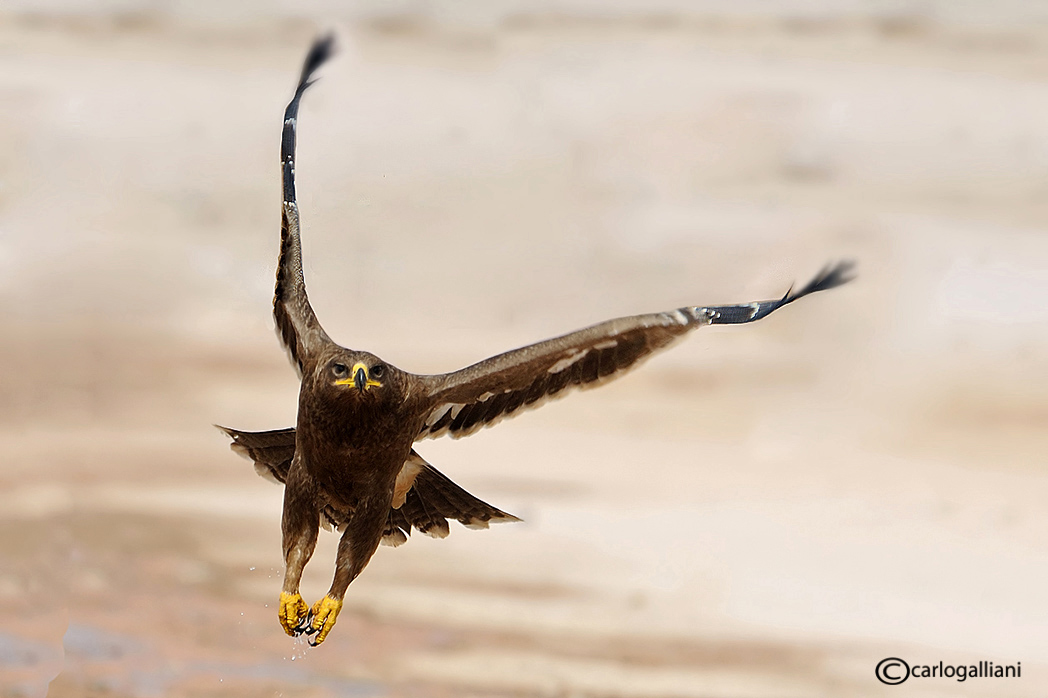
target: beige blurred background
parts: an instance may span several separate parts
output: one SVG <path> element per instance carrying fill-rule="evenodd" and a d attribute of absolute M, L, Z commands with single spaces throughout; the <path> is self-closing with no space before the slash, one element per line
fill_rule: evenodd
<path fill-rule="evenodd" d="M 539 2 L 98 2 L 9 0 L 0 9 L 0 327 L 0 696 L 563 696 L 567 697 L 1040 696 L 1048 692 L 1048 9 L 1042 2 L 556 1 Z M 334 26 L 342 49 L 302 106 L 298 171 L 310 297 L 332 337 L 414 371 L 443 371 L 605 318 L 680 306 L 772 299 L 834 258 L 858 259 L 860 279 L 749 326 L 707 329 L 613 385 L 564 400 L 463 440 L 420 443 L 422 455 L 468 489 L 526 522 L 382 548 L 351 590 L 334 634 L 316 651 L 286 637 L 278 626 L 280 492 L 232 453 L 212 422 L 250 430 L 292 425 L 298 384 L 273 334 L 270 307 L 277 244 L 280 120 L 310 39 Z M 1023 662 L 1021 680 L 912 679 L 901 687 L 881 686 L 873 668 L 886 655 L 918 663 Z M 328 588 L 336 539 L 323 534 L 304 587 L 310 602 Z"/>

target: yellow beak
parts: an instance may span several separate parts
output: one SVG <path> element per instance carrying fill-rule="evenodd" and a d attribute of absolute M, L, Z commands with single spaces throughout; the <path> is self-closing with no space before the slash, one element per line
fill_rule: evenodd
<path fill-rule="evenodd" d="M 381 387 L 382 383 L 371 378 L 366 365 L 361 362 L 357 362 L 352 368 L 350 372 L 350 377 L 337 381 L 335 385 L 354 385 L 362 392 L 373 387 Z"/>

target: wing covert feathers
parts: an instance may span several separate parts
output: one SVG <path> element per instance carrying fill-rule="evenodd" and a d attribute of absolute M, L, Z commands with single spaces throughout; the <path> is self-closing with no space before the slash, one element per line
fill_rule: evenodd
<path fill-rule="evenodd" d="M 313 72 L 333 54 L 334 36 L 327 36 L 315 42 L 307 56 L 296 92 L 285 111 L 281 142 L 282 186 L 283 190 L 281 239 L 274 294 L 274 317 L 278 334 L 300 376 L 306 357 L 322 345 L 331 341 L 319 323 L 308 300 L 304 280 L 301 255 L 300 222 L 294 182 L 298 110 L 302 95 L 314 81 L 310 80 Z"/>
<path fill-rule="evenodd" d="M 679 310 L 612 320 L 566 335 L 502 354 L 456 372 L 430 378 L 435 386 L 431 393 L 434 406 L 429 413 L 417 438 L 431 438 L 447 434 L 455 438 L 465 436 L 519 412 L 538 407 L 551 399 L 562 397 L 573 389 L 595 387 L 624 374 L 652 354 L 669 346 L 694 327 L 708 322 L 705 316 L 696 317 Z"/>

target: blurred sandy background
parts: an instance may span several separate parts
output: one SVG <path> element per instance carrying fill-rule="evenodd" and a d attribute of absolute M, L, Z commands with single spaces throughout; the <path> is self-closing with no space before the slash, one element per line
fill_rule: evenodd
<path fill-rule="evenodd" d="M 1048 692 L 1048 13 L 1044 2 L 506 2 L 369 3 L 11 2 L 0 8 L 0 659 L 0 696 L 609 696 L 621 697 L 1036 696 Z M 303 103 L 298 170 L 309 292 L 331 336 L 413 371 L 449 371 L 491 354 L 614 316 L 679 307 L 773 298 L 837 257 L 860 261 L 858 282 L 805 300 L 754 326 L 705 329 L 618 383 L 566 399 L 460 442 L 423 442 L 420 452 L 467 489 L 527 522 L 382 548 L 351 591 L 335 632 L 318 651 L 283 636 L 274 614 L 280 582 L 280 489 L 258 478 L 210 424 L 265 430 L 294 423 L 297 382 L 273 334 L 270 306 L 278 233 L 280 119 L 310 40 L 328 26 L 340 30 L 341 53 Z M 891 654 L 916 663 L 1022 662 L 1022 679 L 877 683 L 873 666 Z M 328 588 L 336 538 L 326 533 L 306 574 L 305 593 L 311 602 Z"/>

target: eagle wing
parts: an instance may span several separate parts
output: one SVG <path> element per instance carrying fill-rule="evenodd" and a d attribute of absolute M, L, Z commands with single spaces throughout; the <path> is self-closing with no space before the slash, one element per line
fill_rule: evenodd
<path fill-rule="evenodd" d="M 299 103 L 304 92 L 314 82 L 309 79 L 317 68 L 333 54 L 334 38 L 329 36 L 315 42 L 307 56 L 295 94 L 285 111 L 281 143 L 282 184 L 283 190 L 281 240 L 274 295 L 274 317 L 278 334 L 300 376 L 303 372 L 306 358 L 331 340 L 321 326 L 309 302 L 306 292 L 302 266 L 299 211 L 297 206 L 294 175 L 295 171 L 296 136 Z"/>
<path fill-rule="evenodd" d="M 594 387 L 621 376 L 658 351 L 666 348 L 695 328 L 710 324 L 744 324 L 761 319 L 783 306 L 809 294 L 839 286 L 851 280 L 852 262 L 842 262 L 827 267 L 799 291 L 789 290 L 781 299 L 723 306 L 683 307 L 673 311 L 620 318 L 498 355 L 452 373 L 418 377 L 429 390 L 427 414 L 416 440 L 447 435 L 457 439 L 576 389 Z M 264 432 L 239 432 L 221 427 L 234 441 L 231 448 L 253 460 L 260 475 L 283 482 L 271 461 L 289 464 L 295 442 L 295 428 Z"/>
<path fill-rule="evenodd" d="M 712 324 L 741 324 L 755 321 L 806 295 L 838 286 L 850 280 L 853 266 L 849 261 L 827 267 L 799 291 L 790 290 L 781 299 L 726 306 L 685 307 L 670 311 L 615 319 L 555 338 L 498 355 L 453 373 L 420 377 L 429 388 L 430 408 L 416 440 L 441 436 L 463 437 L 527 409 L 535 408 L 576 388 L 592 388 L 623 375 L 653 354 L 668 347 L 684 335 L 700 326 Z"/>

